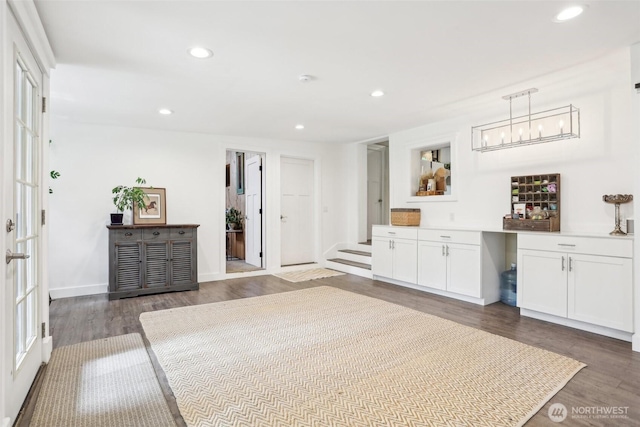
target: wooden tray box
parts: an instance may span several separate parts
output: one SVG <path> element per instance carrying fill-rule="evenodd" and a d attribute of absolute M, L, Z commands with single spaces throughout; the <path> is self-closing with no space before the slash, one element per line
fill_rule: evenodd
<path fill-rule="evenodd" d="M 549 232 L 560 231 L 560 219 L 552 216 L 551 218 L 542 220 L 522 219 L 515 219 L 503 218 L 503 229 L 506 230 L 533 231 L 542 231 Z"/>

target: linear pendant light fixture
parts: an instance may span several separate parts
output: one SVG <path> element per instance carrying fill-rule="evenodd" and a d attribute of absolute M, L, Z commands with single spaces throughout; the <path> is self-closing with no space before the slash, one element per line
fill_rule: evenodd
<path fill-rule="evenodd" d="M 536 113 L 531 113 L 531 94 L 539 91 L 535 87 L 521 92 L 503 96 L 504 99 L 509 101 L 509 119 L 472 127 L 472 150 L 483 152 L 560 140 L 580 137 L 580 118 L 579 109 L 572 105 L 548 110 Z M 528 114 L 513 117 L 512 101 L 516 98 L 528 96 Z"/>

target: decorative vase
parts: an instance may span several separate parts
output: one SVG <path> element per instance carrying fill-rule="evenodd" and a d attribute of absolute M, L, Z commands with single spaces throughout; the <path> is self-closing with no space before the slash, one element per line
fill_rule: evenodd
<path fill-rule="evenodd" d="M 620 205 L 622 203 L 627 203 L 633 200 L 633 196 L 630 194 L 618 194 L 616 195 L 603 195 L 603 201 L 607 203 L 615 204 L 615 227 L 613 231 L 608 234 L 613 235 L 618 235 L 622 236 L 628 234 L 621 230 Z"/>

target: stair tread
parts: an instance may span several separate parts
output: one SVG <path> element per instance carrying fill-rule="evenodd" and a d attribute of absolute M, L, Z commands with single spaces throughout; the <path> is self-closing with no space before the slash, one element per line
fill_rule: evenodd
<path fill-rule="evenodd" d="M 338 263 L 351 266 L 369 270 L 371 269 L 371 265 L 369 264 L 362 263 L 343 259 L 339 258 L 334 258 L 327 261 L 329 261 Z"/>
<path fill-rule="evenodd" d="M 360 251 L 358 250 L 345 249 L 337 251 L 351 254 L 364 256 L 369 257 L 371 257 L 371 252 Z"/>
<path fill-rule="evenodd" d="M 364 245 L 371 246 L 372 244 L 371 240 L 368 240 L 364 242 L 359 242 L 360 245 Z"/>

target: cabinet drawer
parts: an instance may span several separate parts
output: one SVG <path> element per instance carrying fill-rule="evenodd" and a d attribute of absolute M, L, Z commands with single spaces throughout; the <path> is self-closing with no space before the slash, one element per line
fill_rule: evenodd
<path fill-rule="evenodd" d="M 417 228 L 397 227 L 374 226 L 372 230 L 372 235 L 378 237 L 400 238 L 409 239 L 417 239 L 418 230 Z"/>
<path fill-rule="evenodd" d="M 121 230 L 113 230 L 113 234 L 116 242 L 131 241 L 137 241 L 141 239 L 142 235 L 142 230 L 126 229 Z"/>
<path fill-rule="evenodd" d="M 193 237 L 193 228 L 172 228 L 174 229 L 170 229 L 170 238 L 173 239 L 189 239 Z"/>
<path fill-rule="evenodd" d="M 167 240 L 169 237 L 169 229 L 152 228 L 148 229 L 141 230 L 143 231 L 143 240 Z"/>
<path fill-rule="evenodd" d="M 556 235 L 552 236 L 518 233 L 518 249 L 529 249 L 559 252 L 576 253 L 631 258 L 633 253 L 633 241 L 628 239 L 624 239 L 605 237 L 579 237 Z"/>
<path fill-rule="evenodd" d="M 430 229 L 420 229 L 418 232 L 418 240 L 445 242 L 480 245 L 481 243 L 481 232 L 477 231 L 446 230 Z"/>

